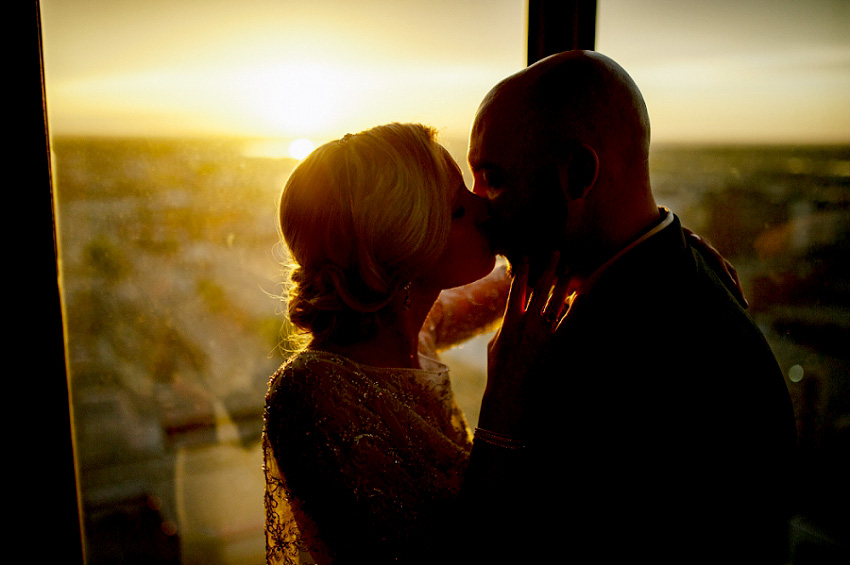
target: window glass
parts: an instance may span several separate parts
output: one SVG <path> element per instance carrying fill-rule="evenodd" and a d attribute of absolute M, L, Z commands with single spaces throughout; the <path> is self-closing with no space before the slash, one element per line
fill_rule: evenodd
<path fill-rule="evenodd" d="M 750 304 L 749 311 L 766 335 L 784 373 L 795 409 L 803 458 L 798 474 L 786 469 L 789 487 L 803 490 L 807 519 L 817 524 L 796 529 L 802 538 L 817 533 L 827 541 L 846 523 L 846 511 L 836 497 L 846 491 L 847 466 L 842 462 L 850 444 L 850 221 L 850 43 L 850 3 L 839 0 L 815 0 L 808 2 L 773 2 L 767 1 L 686 3 L 671 1 L 600 0 L 598 4 L 597 49 L 622 63 L 644 92 L 652 123 L 651 181 L 659 202 L 675 211 L 686 225 L 707 238 L 736 266 Z M 735 395 L 735 385 L 717 374 L 717 384 Z"/>
<path fill-rule="evenodd" d="M 525 65 L 525 1 L 293 1 L 42 0 L 43 40 L 72 403 L 87 551 L 90 563 L 134 559 L 148 563 L 259 563 L 263 560 L 262 461 L 258 445 L 263 395 L 268 377 L 281 360 L 287 332 L 281 331 L 279 250 L 275 225 L 275 199 L 303 148 L 387 121 L 421 121 L 434 125 L 457 160 L 464 163 L 469 122 L 481 98 L 494 83 Z M 850 224 L 850 5 L 842 0 L 717 2 L 598 0 L 597 48 L 622 63 L 645 93 L 653 124 L 652 180 L 659 202 L 675 211 L 689 227 L 710 239 L 737 267 L 753 314 L 777 355 L 794 402 L 803 446 L 833 453 L 846 448 L 850 418 L 850 276 L 846 262 Z M 483 380 L 483 339 L 447 355 L 456 392 L 474 424 Z M 838 480 L 840 467 L 823 467 L 820 481 L 809 481 L 825 498 Z"/>
<path fill-rule="evenodd" d="M 458 161 L 464 163 L 469 124 L 480 99 L 496 81 L 524 66 L 526 13 L 524 1 L 432 2 L 264 0 L 234 2 L 184 1 L 42 0 L 46 87 L 56 190 L 57 222 L 71 392 L 87 556 L 90 563 L 129 561 L 149 563 L 263 563 L 262 458 L 259 445 L 263 399 L 268 378 L 281 361 L 287 341 L 282 325 L 280 252 L 275 222 L 278 191 L 304 150 L 331 139 L 389 121 L 420 121 L 435 126 Z M 476 412 L 483 378 L 484 352 L 455 351 L 455 386 L 469 412 Z"/>

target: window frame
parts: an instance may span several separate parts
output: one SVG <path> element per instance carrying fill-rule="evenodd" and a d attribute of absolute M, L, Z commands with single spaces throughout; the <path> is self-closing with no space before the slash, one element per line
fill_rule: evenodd
<path fill-rule="evenodd" d="M 73 437 L 73 429 L 67 368 L 56 234 L 56 214 L 53 193 L 49 129 L 44 82 L 40 0 L 35 0 L 29 7 L 24 87 L 25 109 L 23 122 L 24 146 L 32 168 L 28 177 L 38 190 L 21 190 L 14 196 L 25 198 L 25 207 L 37 234 L 21 251 L 27 260 L 20 264 L 37 264 L 37 288 L 44 291 L 35 296 L 48 302 L 48 327 L 46 333 L 43 318 L 30 315 L 24 325 L 25 334 L 39 340 L 39 372 L 32 377 L 20 376 L 12 386 L 13 399 L 30 400 L 36 422 L 34 434 L 28 434 L 15 454 L 25 492 L 37 494 L 22 505 L 27 519 L 22 522 L 33 529 L 50 528 L 49 532 L 36 532 L 42 545 L 31 546 L 61 557 L 65 563 L 85 563 L 85 553 Z M 576 48 L 594 49 L 597 0 L 528 0 L 528 64 L 557 52 Z M 47 377 L 39 376 L 45 370 Z"/>
<path fill-rule="evenodd" d="M 34 279 L 39 303 L 47 310 L 47 319 L 34 313 L 17 321 L 21 324 L 14 329 L 35 342 L 31 344 L 38 352 L 38 369 L 29 375 L 16 375 L 11 388 L 14 400 L 32 408 L 31 423 L 28 419 L 21 449 L 15 451 L 12 466 L 21 469 L 20 482 L 27 497 L 20 506 L 25 516 L 20 523 L 33 530 L 38 544 L 29 546 L 59 556 L 67 563 L 84 563 L 84 554 L 75 462 L 60 287 L 50 149 L 43 68 L 40 1 L 28 5 L 23 78 L 23 115 L 20 138 L 27 156 L 28 174 L 24 176 L 34 187 L 22 186 L 13 197 L 24 199 L 25 225 L 37 226 L 22 248 L 22 264 L 35 267 L 20 274 L 27 283 Z"/>

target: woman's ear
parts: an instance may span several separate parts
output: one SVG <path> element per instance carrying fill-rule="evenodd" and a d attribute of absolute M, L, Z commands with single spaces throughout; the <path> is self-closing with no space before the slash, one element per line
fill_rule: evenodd
<path fill-rule="evenodd" d="M 559 164 L 559 179 L 562 191 L 569 200 L 576 200 L 585 198 L 597 181 L 599 169 L 599 160 L 596 151 L 589 145 L 582 143 L 572 148 L 567 156 L 566 160 Z"/>

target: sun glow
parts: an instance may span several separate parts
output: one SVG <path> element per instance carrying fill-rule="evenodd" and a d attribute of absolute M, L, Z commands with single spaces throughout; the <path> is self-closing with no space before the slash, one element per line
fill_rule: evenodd
<path fill-rule="evenodd" d="M 332 139 L 390 121 L 419 121 L 439 128 L 442 137 L 466 138 L 474 111 L 491 86 L 524 66 L 526 1 L 509 0 L 487 3 L 492 12 L 483 26 L 478 2 L 309 2 L 204 2 L 200 1 L 128 3 L 111 0 L 42 0 L 46 88 L 52 133 L 124 135 L 232 135 L 246 137 Z M 848 4 L 830 0 L 788 4 L 768 18 L 762 2 L 717 2 L 722 9 L 700 7 L 698 3 L 607 1 L 599 3 L 597 47 L 629 69 L 648 101 L 655 141 L 778 142 L 846 143 L 850 124 L 850 108 L 845 101 L 850 82 L 850 45 L 847 40 Z"/>
<path fill-rule="evenodd" d="M 299 138 L 294 140 L 274 139 L 257 140 L 246 143 L 242 151 L 243 156 L 254 158 L 271 158 L 276 159 L 290 157 L 301 161 L 315 149 L 316 143 L 307 138 Z"/>
<path fill-rule="evenodd" d="M 291 142 L 288 147 L 289 155 L 294 158 L 300 160 L 308 156 L 315 148 L 315 143 L 309 139 L 304 138 L 300 138 Z"/>
<path fill-rule="evenodd" d="M 152 129 L 166 134 L 228 134 L 291 139 L 295 138 L 332 139 L 390 121 L 420 121 L 442 129 L 449 128 L 464 138 L 471 117 L 486 90 L 509 70 L 486 65 L 446 64 L 425 64 L 412 68 L 400 62 L 364 62 L 359 65 L 345 66 L 316 58 L 295 63 L 270 57 L 267 61 L 240 62 L 226 65 L 216 61 L 197 62 L 192 69 L 166 68 L 123 71 L 106 75 L 91 75 L 51 81 L 50 110 L 57 117 L 57 131 L 95 129 L 102 133 L 141 133 Z"/>

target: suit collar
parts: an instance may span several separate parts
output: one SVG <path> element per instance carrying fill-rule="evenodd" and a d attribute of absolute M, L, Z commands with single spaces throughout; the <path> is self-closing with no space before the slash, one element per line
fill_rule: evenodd
<path fill-rule="evenodd" d="M 678 219 L 667 207 L 660 207 L 659 210 L 662 218 L 658 223 L 617 253 L 596 270 L 591 276 L 584 280 L 577 292 L 578 295 L 587 295 L 602 277 L 611 270 L 625 262 L 632 262 L 638 252 L 638 247 L 646 248 L 650 241 L 654 244 L 659 239 L 659 235 L 667 228 L 671 226 L 680 226 Z M 681 232 L 681 229 L 676 230 L 672 232 Z"/>

